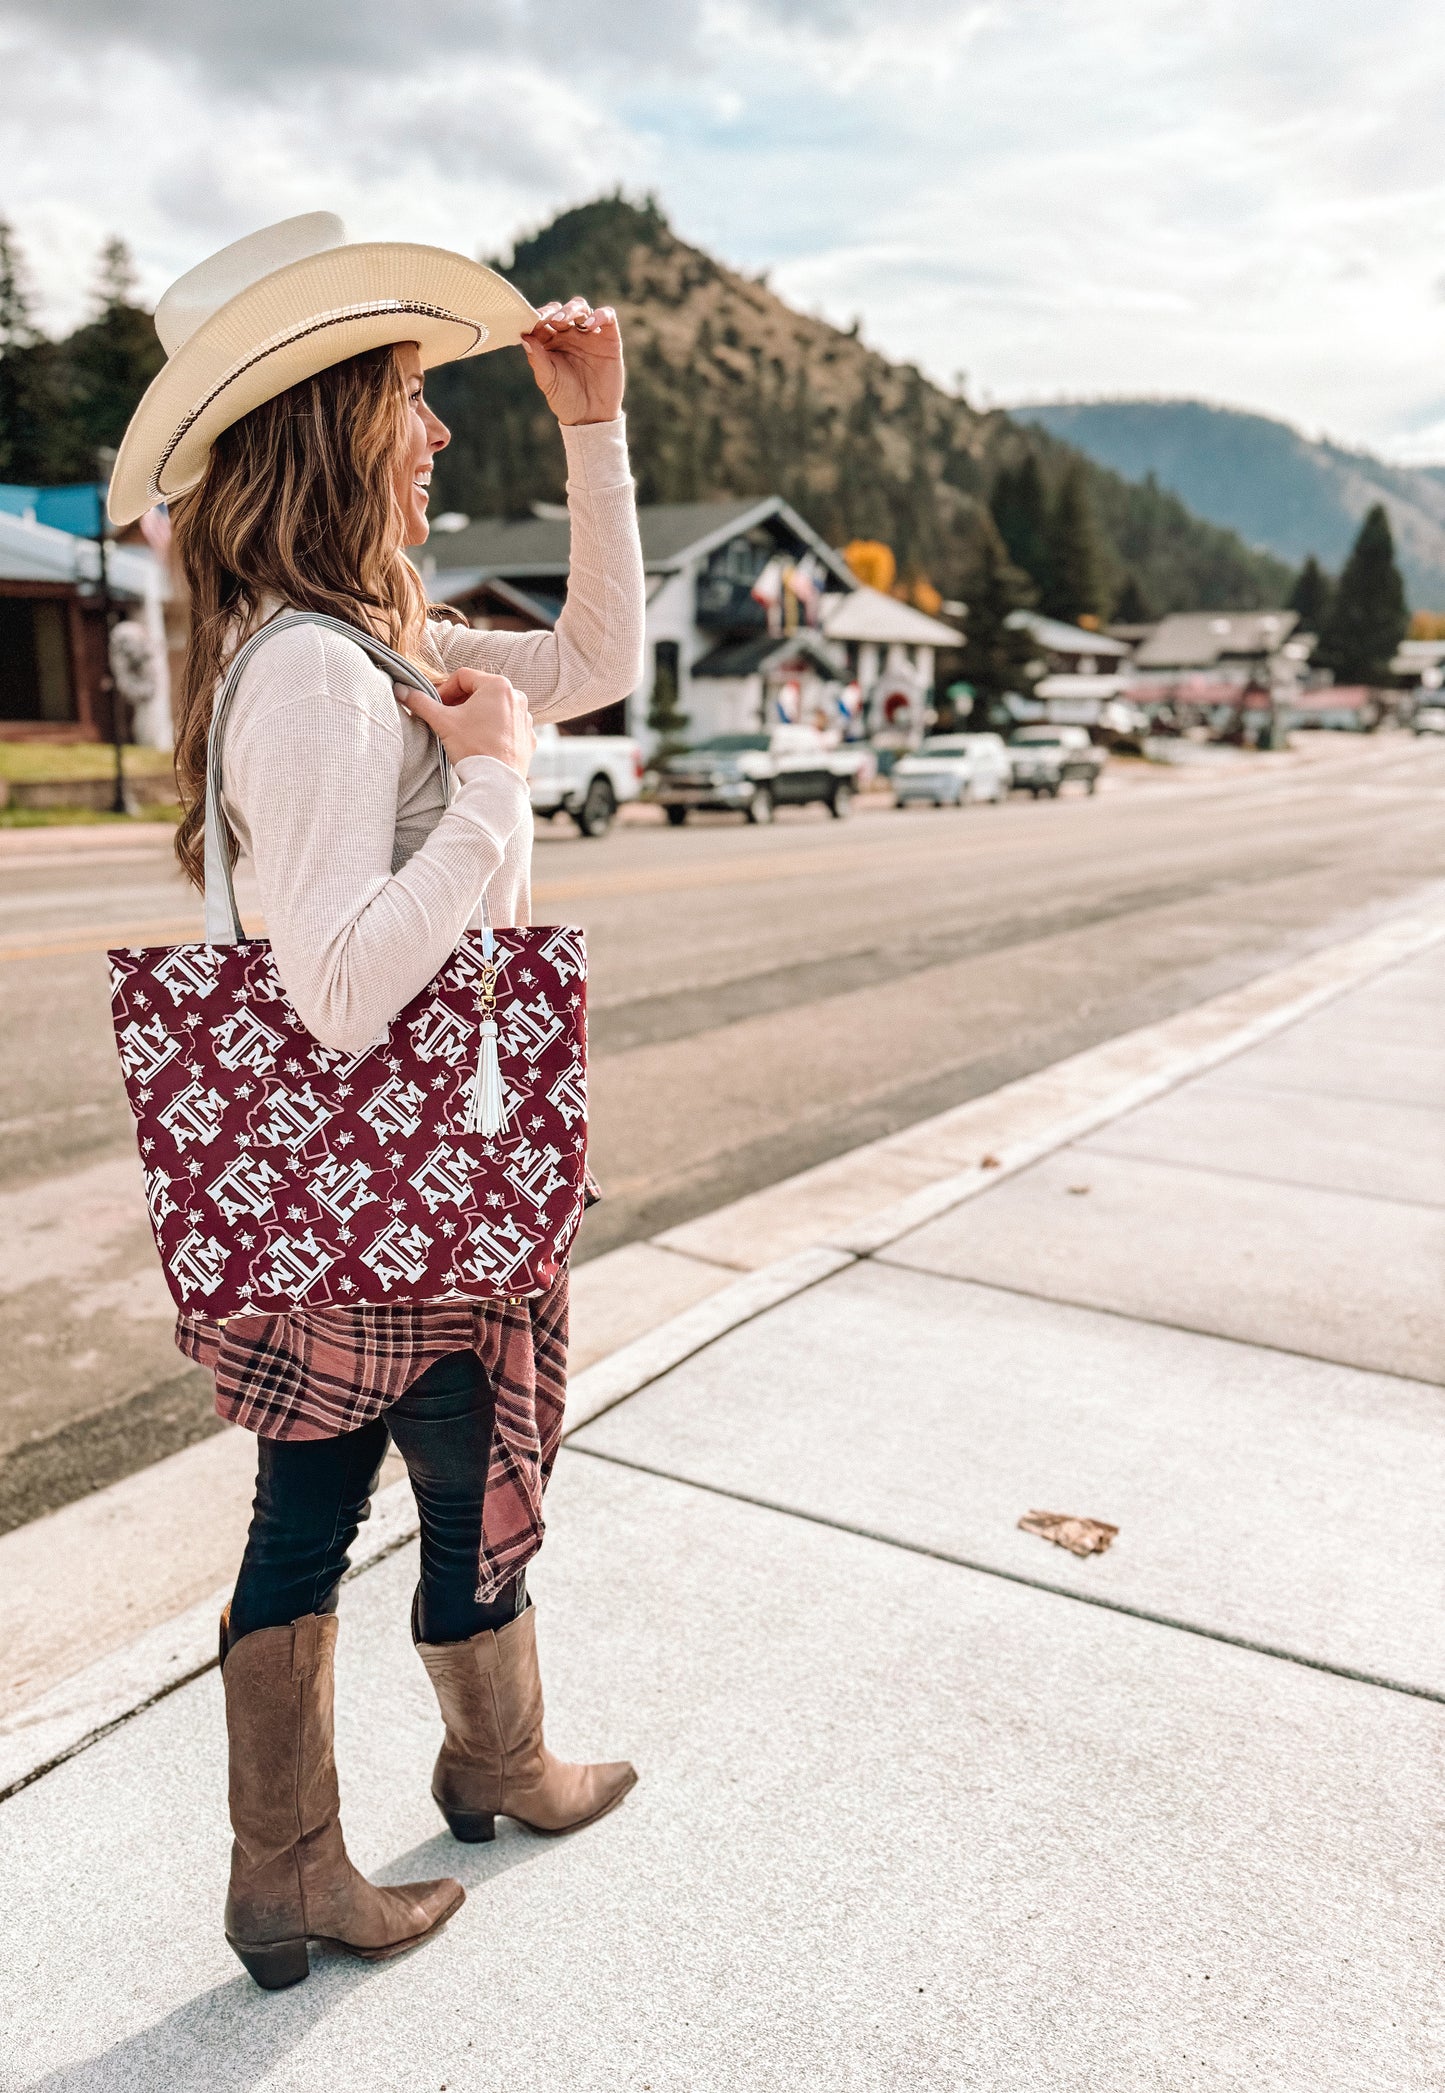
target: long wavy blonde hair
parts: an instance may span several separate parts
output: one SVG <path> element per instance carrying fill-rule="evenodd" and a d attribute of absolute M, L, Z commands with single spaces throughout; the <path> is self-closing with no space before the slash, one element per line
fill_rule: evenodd
<path fill-rule="evenodd" d="M 406 389 L 394 349 L 382 346 L 338 363 L 254 409 L 217 438 L 202 481 L 170 504 L 174 545 L 190 596 L 190 635 L 176 706 L 175 772 L 183 811 L 174 846 L 181 866 L 194 885 L 203 886 L 206 743 L 216 688 L 232 648 L 277 607 L 319 611 L 364 627 L 401 653 L 425 659 L 426 599 L 420 580 L 403 553 L 404 521 L 396 490 L 396 466 L 408 438 Z"/>

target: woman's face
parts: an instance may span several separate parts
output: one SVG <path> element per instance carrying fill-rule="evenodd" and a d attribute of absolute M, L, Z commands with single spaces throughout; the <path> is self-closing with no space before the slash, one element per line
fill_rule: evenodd
<path fill-rule="evenodd" d="M 423 372 L 417 344 L 398 344 L 395 354 L 405 387 L 408 403 L 407 434 L 398 464 L 396 493 L 405 523 L 405 545 L 421 545 L 428 536 L 428 503 L 433 457 L 450 441 L 450 432 L 426 404 L 423 395 Z"/>

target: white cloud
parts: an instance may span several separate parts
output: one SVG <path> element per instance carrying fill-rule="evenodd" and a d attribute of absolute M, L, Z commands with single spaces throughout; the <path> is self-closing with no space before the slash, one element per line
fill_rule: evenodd
<path fill-rule="evenodd" d="M 870 340 L 1003 400 L 1072 393 L 1188 393 L 1235 401 L 1413 457 L 1445 456 L 1445 170 L 1438 148 L 1445 22 L 1432 0 L 1252 0 L 900 0 L 885 10 L 853 0 L 620 0 L 416 0 L 405 10 L 373 0 L 131 0 L 123 18 L 112 1 L 0 0 L 2 208 L 16 221 L 56 324 L 76 316 L 100 238 L 117 229 L 132 239 L 152 294 L 207 249 L 268 218 L 319 205 L 340 209 L 358 235 L 410 235 L 493 252 L 561 206 L 621 184 L 656 189 L 680 230 L 843 322 L 860 313 Z"/>

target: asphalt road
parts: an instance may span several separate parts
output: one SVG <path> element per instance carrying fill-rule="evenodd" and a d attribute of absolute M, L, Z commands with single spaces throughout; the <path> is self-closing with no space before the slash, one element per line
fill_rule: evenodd
<path fill-rule="evenodd" d="M 1118 765 L 1100 796 L 941 811 L 864 810 L 844 824 L 808 808 L 757 831 L 720 818 L 675 831 L 647 820 L 586 843 L 563 820 L 539 833 L 535 870 L 536 918 L 582 922 L 591 950 L 593 1164 L 608 1196 L 584 1225 L 583 1258 L 677 1222 L 1128 1029 L 1185 1007 L 1373 922 L 1445 873 L 1445 746 L 1398 735 L 1366 742 L 1315 736 L 1298 757 L 1249 758 L 1181 773 Z M 196 935 L 199 910 L 171 869 L 167 837 L 151 831 L 0 833 L 0 1531 L 175 1449 L 210 1428 L 205 1382 L 171 1348 L 169 1303 L 148 1238 L 107 1013 L 104 946 Z"/>

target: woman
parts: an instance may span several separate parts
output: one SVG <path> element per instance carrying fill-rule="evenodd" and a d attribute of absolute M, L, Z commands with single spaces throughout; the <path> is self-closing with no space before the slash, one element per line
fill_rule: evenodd
<path fill-rule="evenodd" d="M 179 860 L 201 884 L 207 727 L 218 682 L 235 647 L 279 611 L 318 611 L 363 628 L 428 670 L 444 703 L 391 682 L 356 643 L 313 624 L 278 632 L 241 669 L 224 738 L 224 814 L 255 875 L 278 973 L 297 1011 L 323 1046 L 358 1054 L 425 985 L 484 907 L 494 927 L 527 923 L 532 826 L 526 779 L 535 719 L 581 714 L 628 695 L 639 679 L 643 582 L 622 415 L 623 359 L 616 315 L 574 299 L 536 314 L 492 272 L 429 248 L 347 245 L 338 220 L 316 213 L 238 242 L 172 287 L 155 316 L 170 358 L 127 431 L 110 497 L 118 521 L 166 497 L 191 600 L 192 630 L 178 706 Z M 421 1568 L 411 1626 L 446 1726 L 432 1790 L 456 1837 L 489 1839 L 499 1811 L 550 1833 L 589 1823 L 619 1802 L 636 1779 L 628 1764 L 565 1766 L 547 1751 L 526 1565 L 542 1539 L 541 1495 L 558 1443 L 565 1381 L 567 1275 L 541 1300 L 320 1310 L 212 1322 L 182 1314 L 179 1347 L 215 1373 L 218 1412 L 259 1438 L 255 1515 L 221 1636 L 234 1835 L 226 1936 L 258 1983 L 273 1989 L 305 1977 L 312 1937 L 380 1959 L 433 1934 L 464 1900 L 455 1880 L 377 1888 L 351 1867 L 342 1838 L 331 1740 L 336 1592 L 390 1437 L 406 1463 L 421 1515 Z M 432 464 L 449 434 L 424 401 L 423 366 L 519 341 L 563 431 L 573 540 L 568 601 L 554 632 L 493 634 L 431 616 L 403 548 L 425 540 Z M 433 736 L 450 757 L 456 786 L 447 805 Z"/>

